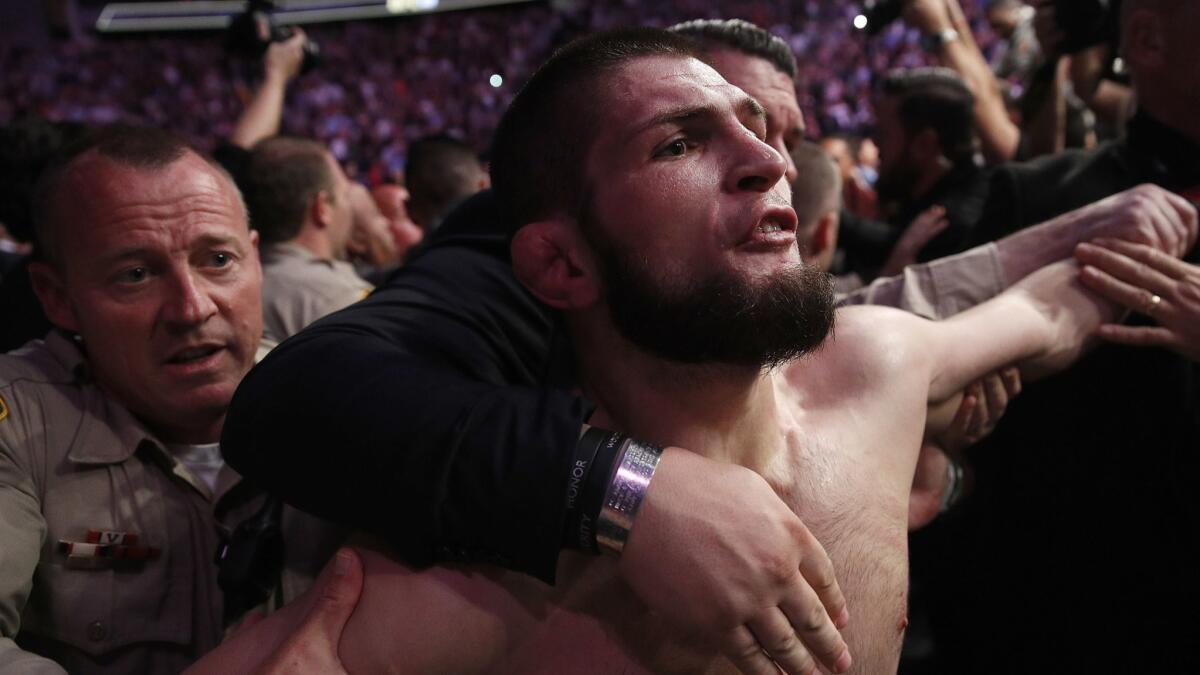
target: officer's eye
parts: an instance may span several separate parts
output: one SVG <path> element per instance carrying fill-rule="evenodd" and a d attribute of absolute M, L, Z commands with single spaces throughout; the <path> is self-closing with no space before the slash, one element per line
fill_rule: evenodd
<path fill-rule="evenodd" d="M 122 271 L 118 276 L 118 280 L 127 283 L 138 283 L 143 281 L 149 276 L 149 272 L 147 268 L 138 266 Z"/>
<path fill-rule="evenodd" d="M 229 253 L 223 252 L 214 252 L 211 257 L 211 262 L 214 267 L 224 267 L 232 262 L 232 257 Z"/>

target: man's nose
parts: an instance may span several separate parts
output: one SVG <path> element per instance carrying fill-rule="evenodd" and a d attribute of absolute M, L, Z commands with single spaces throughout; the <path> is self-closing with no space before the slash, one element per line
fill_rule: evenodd
<path fill-rule="evenodd" d="M 179 325 L 190 326 L 202 324 L 217 312 L 217 305 L 211 296 L 207 286 L 202 279 L 198 279 L 195 273 L 189 270 L 178 272 L 172 275 L 168 291 L 169 296 L 164 303 L 164 318 L 170 323 Z"/>
<path fill-rule="evenodd" d="M 767 192 L 791 171 L 794 176 L 796 170 L 789 157 L 751 134 L 747 134 L 736 142 L 736 162 L 728 177 L 730 191 L 746 191 Z"/>

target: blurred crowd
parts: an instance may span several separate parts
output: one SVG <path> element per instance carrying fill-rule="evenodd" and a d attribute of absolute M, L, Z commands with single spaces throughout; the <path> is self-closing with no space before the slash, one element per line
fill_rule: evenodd
<path fill-rule="evenodd" d="M 284 132 L 325 142 L 352 174 L 370 174 L 374 183 L 402 172 L 407 140 L 442 131 L 464 139 L 483 152 L 502 111 L 523 79 L 565 39 L 588 31 L 623 25 L 665 26 L 690 18 L 744 18 L 780 36 L 799 54 L 801 104 L 814 134 L 867 131 L 872 127 L 871 86 L 879 75 L 892 68 L 922 65 L 928 60 L 918 45 L 918 32 L 898 21 L 874 39 L 853 29 L 856 3 L 804 2 L 661 3 L 623 2 L 585 3 L 573 11 L 559 12 L 540 4 L 371 22 L 358 22 L 309 28 L 310 36 L 321 45 L 325 64 L 303 77 L 291 88 L 283 122 Z M 140 122 L 173 129 L 204 148 L 228 136 L 257 76 L 255 68 L 227 54 L 219 35 L 179 33 L 166 36 L 109 37 L 86 44 L 63 40 L 44 52 L 0 46 L 0 125 L 26 112 L 54 120 L 93 124 Z M 976 1 L 963 2 L 986 51 L 996 44 Z M 502 76 L 500 87 L 491 85 L 492 75 Z"/>

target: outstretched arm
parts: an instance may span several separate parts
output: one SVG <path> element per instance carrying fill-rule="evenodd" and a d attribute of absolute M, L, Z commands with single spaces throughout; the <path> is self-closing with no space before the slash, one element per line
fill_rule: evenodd
<path fill-rule="evenodd" d="M 990 301 L 946 321 L 924 326 L 922 332 L 930 353 L 940 355 L 932 363 L 929 399 L 933 403 L 949 398 L 983 375 L 1009 364 L 1019 364 L 1026 379 L 1063 369 L 1082 354 L 1092 334 L 1101 324 L 1114 320 L 1120 311 L 1115 305 L 1090 293 L 1078 281 L 1078 266 L 1072 261 L 1063 261 L 1045 268 L 1024 279 L 1007 292 Z"/>
<path fill-rule="evenodd" d="M 273 43 L 268 47 L 264 57 L 264 73 L 263 80 L 238 119 L 229 141 L 234 145 L 249 150 L 259 141 L 278 134 L 282 117 L 285 94 L 288 83 L 299 73 L 304 54 L 303 47 L 306 38 L 304 32 L 297 28 L 292 36 L 286 41 Z"/>

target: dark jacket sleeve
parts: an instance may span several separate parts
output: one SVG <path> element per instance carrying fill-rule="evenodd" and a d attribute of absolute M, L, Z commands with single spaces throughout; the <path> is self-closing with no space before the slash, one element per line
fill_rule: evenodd
<path fill-rule="evenodd" d="M 245 378 L 232 403 L 221 442 L 228 462 L 238 471 L 307 511 L 386 537 L 402 557 L 416 565 L 459 560 L 493 563 L 551 581 L 563 534 L 568 473 L 581 427 L 592 405 L 571 393 L 570 352 L 558 318 L 528 294 L 511 275 L 506 237 L 459 232 L 448 222 L 435 241 L 368 299 L 321 320 L 275 349 Z"/>

